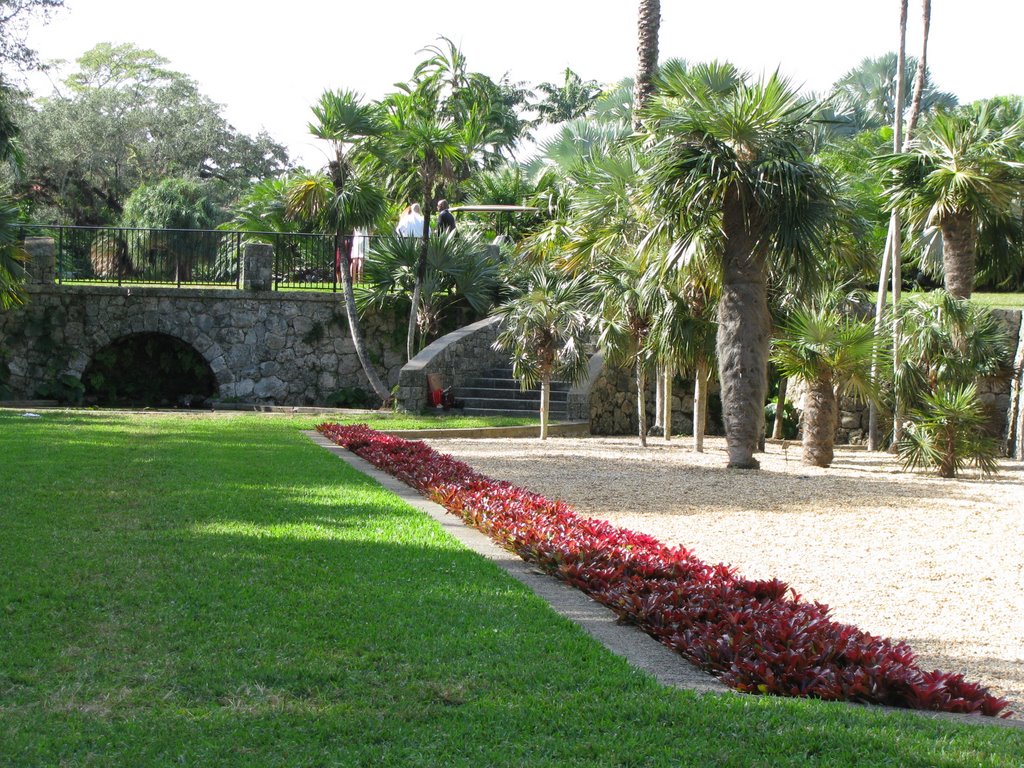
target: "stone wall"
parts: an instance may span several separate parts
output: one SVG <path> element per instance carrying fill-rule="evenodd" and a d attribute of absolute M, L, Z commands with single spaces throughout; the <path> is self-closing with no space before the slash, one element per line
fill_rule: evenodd
<path fill-rule="evenodd" d="M 590 391 L 590 430 L 592 434 L 607 435 L 638 435 L 637 392 L 634 371 L 612 366 L 604 366 L 595 379 Z M 672 435 L 693 435 L 694 392 L 693 381 L 676 376 L 672 390 Z M 655 382 L 653 377 L 649 377 L 646 386 L 645 408 L 648 428 L 655 423 Z M 712 403 L 709 408 L 706 434 L 722 434 L 722 425 Z M 713 382 L 709 390 L 709 399 L 718 397 L 719 391 L 717 382 Z"/>
<path fill-rule="evenodd" d="M 490 369 L 509 366 L 508 354 L 492 349 L 500 328 L 500 318 L 486 318 L 441 337 L 426 347 L 403 367 L 399 375 L 398 401 L 401 408 L 409 412 L 418 413 L 427 407 L 426 374 L 431 373 L 440 374 L 443 387 L 459 387 Z"/>
<path fill-rule="evenodd" d="M 33 398 L 40 386 L 66 375 L 80 379 L 94 354 L 108 344 L 134 333 L 163 333 L 193 346 L 210 366 L 218 385 L 218 399 L 272 404 L 301 405 L 325 404 L 329 396 L 342 388 L 357 387 L 371 391 L 352 346 L 340 294 L 234 290 L 42 285 L 28 285 L 29 299 L 26 306 L 0 313 L 0 351 L 9 370 L 7 387 L 14 398 Z M 393 322 L 369 317 L 363 323 L 370 354 L 389 387 L 397 383 L 402 357 Z"/>
<path fill-rule="evenodd" d="M 1004 371 L 1000 376 L 983 378 L 978 381 L 979 398 L 990 414 L 988 430 L 991 434 L 1001 436 L 1005 443 L 1007 455 L 1021 457 L 1020 447 L 1014 448 L 1014 443 L 1020 443 L 1020 394 L 1024 377 L 1024 329 L 1022 325 L 1022 314 L 1020 310 L 997 309 L 992 311 L 993 317 L 1006 334 L 1010 341 L 1011 353 L 1016 352 L 1016 360 L 1011 370 Z M 861 444 L 866 442 L 868 427 L 868 406 L 853 399 L 844 397 L 841 401 L 836 437 L 836 442 L 840 444 Z M 791 399 L 799 411 L 802 407 L 801 399 L 802 389 L 798 382 L 791 387 Z M 885 431 L 891 429 L 891 424 L 887 423 L 882 426 Z"/>

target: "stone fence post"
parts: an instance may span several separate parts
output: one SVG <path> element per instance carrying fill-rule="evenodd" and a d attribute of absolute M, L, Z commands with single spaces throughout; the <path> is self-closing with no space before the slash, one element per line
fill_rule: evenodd
<path fill-rule="evenodd" d="M 268 291 L 272 289 L 274 257 L 273 246 L 266 244 L 251 243 L 245 245 L 241 265 L 241 286 L 244 291 Z"/>
<path fill-rule="evenodd" d="M 43 237 L 26 237 L 24 249 L 28 255 L 28 261 L 25 266 L 29 277 L 29 282 L 33 284 L 54 284 L 56 275 L 56 259 L 55 242 L 53 238 Z"/>

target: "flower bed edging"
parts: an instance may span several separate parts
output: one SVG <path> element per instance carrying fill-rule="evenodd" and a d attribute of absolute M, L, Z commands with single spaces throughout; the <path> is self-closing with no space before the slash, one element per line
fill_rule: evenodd
<path fill-rule="evenodd" d="M 831 620 L 825 604 L 801 602 L 783 581 L 748 581 L 724 565 L 708 566 L 683 547 L 668 547 L 652 537 L 575 514 L 564 502 L 555 502 L 510 484 L 482 476 L 467 465 L 417 442 L 387 436 L 366 426 L 318 425 L 319 432 L 409 485 L 484 532 L 501 545 L 588 594 L 703 669 L 713 673 L 729 686 L 744 692 L 844 700 L 926 710 L 1008 716 L 1007 703 L 956 673 L 921 671 L 910 647 Z"/>

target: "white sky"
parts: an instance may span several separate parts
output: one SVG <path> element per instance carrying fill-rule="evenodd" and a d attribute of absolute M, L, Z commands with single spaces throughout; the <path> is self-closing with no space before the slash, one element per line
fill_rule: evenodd
<path fill-rule="evenodd" d="M 224 114 L 239 129 L 252 134 L 264 128 L 309 167 L 319 167 L 325 157 L 306 129 L 311 107 L 325 88 L 348 88 L 376 99 L 409 77 L 422 49 L 444 34 L 462 47 L 470 68 L 496 78 L 508 71 L 517 82 L 559 82 L 566 65 L 585 78 L 611 83 L 634 73 L 636 62 L 636 0 L 450 0 L 432 3 L 407 0 L 174 0 L 66 0 L 68 8 L 46 25 L 34 24 L 27 41 L 45 58 L 73 60 L 98 42 L 133 43 L 169 58 L 172 68 L 194 77 L 205 94 L 225 106 Z M 694 61 L 727 59 L 757 74 L 779 68 L 799 85 L 821 91 L 866 56 L 876 56 L 898 47 L 898 0 L 662 0 L 661 58 L 679 57 Z M 1006 93 L 1024 93 L 1024 70 L 1019 64 L 1024 16 L 1023 0 L 933 0 L 928 63 L 936 84 L 967 101 Z M 908 51 L 915 56 L 920 46 L 920 0 L 910 0 Z"/>

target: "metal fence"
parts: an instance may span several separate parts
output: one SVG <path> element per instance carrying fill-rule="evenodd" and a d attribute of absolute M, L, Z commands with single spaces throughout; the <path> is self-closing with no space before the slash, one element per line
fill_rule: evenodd
<path fill-rule="evenodd" d="M 85 283 L 222 287 L 239 286 L 243 248 L 248 243 L 265 243 L 273 246 L 275 256 L 273 285 L 275 289 L 337 291 L 340 283 L 341 247 L 353 256 L 352 277 L 357 282 L 361 276 L 362 258 L 369 248 L 368 236 L 346 237 L 339 245 L 334 236 L 312 233 L 284 233 L 213 230 L 152 229 L 45 225 L 24 225 L 21 237 L 49 237 L 55 240 L 57 281 L 61 283 Z"/>

